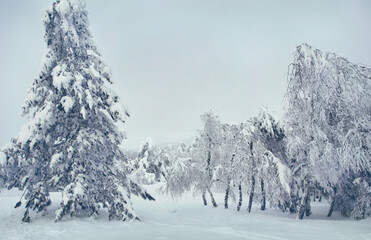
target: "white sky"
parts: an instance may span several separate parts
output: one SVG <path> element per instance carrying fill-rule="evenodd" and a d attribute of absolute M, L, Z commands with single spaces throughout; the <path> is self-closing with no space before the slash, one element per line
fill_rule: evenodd
<path fill-rule="evenodd" d="M 223 121 L 232 122 L 242 122 L 257 114 L 260 106 L 266 106 L 278 115 L 282 115 L 286 82 L 287 67 L 292 62 L 292 52 L 295 45 L 305 42 L 325 51 L 333 51 L 355 63 L 371 66 L 371 1 L 366 0 L 266 1 L 231 0 L 87 0 L 91 32 L 113 74 L 114 89 L 128 108 L 132 116 L 126 123 L 127 140 L 124 145 L 130 149 L 137 149 L 140 143 L 148 137 L 152 138 L 154 143 L 160 144 L 192 139 L 201 125 L 199 116 L 212 107 L 220 113 Z M 26 120 L 20 116 L 20 108 L 26 95 L 27 88 L 38 75 L 40 59 L 45 52 L 44 29 L 41 19 L 44 8 L 51 4 L 52 0 L 0 0 L 0 139 L 0 147 L 17 135 L 21 127 Z"/>

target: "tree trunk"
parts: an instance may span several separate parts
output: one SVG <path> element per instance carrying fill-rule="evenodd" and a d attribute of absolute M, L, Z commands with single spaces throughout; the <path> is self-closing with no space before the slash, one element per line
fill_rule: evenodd
<path fill-rule="evenodd" d="M 309 186 L 306 184 L 303 196 L 301 200 L 298 216 L 298 218 L 302 220 L 304 216 L 304 213 L 307 217 L 308 216 L 311 214 L 310 199 Z"/>
<path fill-rule="evenodd" d="M 209 174 L 209 177 L 212 177 L 211 168 L 210 169 L 211 159 L 211 151 L 208 151 L 207 164 L 207 170 Z"/>
<path fill-rule="evenodd" d="M 329 211 L 327 215 L 327 217 L 331 217 L 332 214 L 335 206 L 335 198 L 337 190 L 337 189 L 335 186 L 333 189 L 333 194 L 331 195 L 330 196 L 331 203 Z"/>
<path fill-rule="evenodd" d="M 305 212 L 306 217 L 309 217 L 310 216 L 312 212 L 311 211 L 310 198 L 307 199 L 309 199 L 306 205 Z"/>
<path fill-rule="evenodd" d="M 237 207 L 237 211 L 241 211 L 240 210 L 242 203 L 242 199 L 243 201 L 242 196 L 242 189 L 241 182 L 240 182 L 238 187 L 239 191 L 239 199 Z"/>
<path fill-rule="evenodd" d="M 262 196 L 261 209 L 263 212 L 266 208 L 266 196 L 264 186 L 264 181 L 265 180 L 261 179 L 261 186 Z"/>
<path fill-rule="evenodd" d="M 167 183 L 168 179 L 163 171 L 161 171 L 162 176 L 163 176 Z"/>
<path fill-rule="evenodd" d="M 248 209 L 247 209 L 249 213 L 251 212 L 252 204 L 254 195 L 255 183 L 255 176 L 252 176 L 251 183 L 251 188 L 249 198 Z"/>
<path fill-rule="evenodd" d="M 297 212 L 297 195 L 292 194 L 290 198 L 290 201 L 288 205 L 289 205 L 289 210 L 290 214 L 298 213 Z"/>
<path fill-rule="evenodd" d="M 225 209 L 228 209 L 228 203 L 229 195 L 231 187 L 230 185 L 231 183 L 231 179 L 232 178 L 228 177 L 227 186 L 225 196 L 225 202 L 224 206 L 225 204 Z M 232 165 L 235 155 L 236 154 L 233 154 L 231 159 L 231 163 Z M 230 175 L 232 174 L 228 173 L 230 177 Z"/>
<path fill-rule="evenodd" d="M 225 209 L 228 209 L 228 203 L 230 188 L 230 181 L 228 181 L 228 184 L 226 189 L 224 201 Z"/>
<path fill-rule="evenodd" d="M 210 182 L 212 178 L 211 167 L 210 169 L 211 157 L 211 153 L 210 148 L 211 150 L 211 143 L 210 143 L 211 141 L 209 137 L 209 146 L 208 155 L 206 161 L 207 165 L 206 163 L 206 169 L 205 169 L 209 176 L 209 180 Z M 206 192 L 205 190 L 202 192 L 202 196 L 205 207 L 207 204 L 206 196 Z M 207 187 L 206 191 L 210 192 L 209 188 Z M 211 200 L 213 200 L 212 198 Z"/>
<path fill-rule="evenodd" d="M 251 188 L 249 196 L 248 209 L 247 209 L 249 213 L 251 212 L 252 204 L 254 195 L 255 183 L 255 177 L 254 173 L 255 167 L 255 163 L 253 151 L 253 142 L 250 142 L 250 152 L 252 160 L 252 173 L 251 184 Z"/>
<path fill-rule="evenodd" d="M 334 209 L 335 204 L 335 200 L 333 196 L 331 199 L 331 203 L 329 211 L 327 215 L 327 217 L 331 217 L 332 214 Z"/>
<path fill-rule="evenodd" d="M 211 191 L 210 188 L 207 188 L 207 192 L 208 191 L 210 195 L 211 201 L 214 207 L 217 207 L 217 204 Z"/>
<path fill-rule="evenodd" d="M 207 205 L 206 194 L 206 193 L 204 190 L 202 193 L 203 202 L 205 206 Z"/>

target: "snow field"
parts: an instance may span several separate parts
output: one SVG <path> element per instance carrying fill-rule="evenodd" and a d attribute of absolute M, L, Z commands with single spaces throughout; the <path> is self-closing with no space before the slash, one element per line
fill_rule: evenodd
<path fill-rule="evenodd" d="M 259 206 L 254 205 L 250 215 L 246 210 L 246 202 L 242 207 L 242 212 L 236 212 L 236 204 L 230 202 L 230 209 L 225 210 L 223 206 L 223 193 L 215 192 L 215 197 L 220 207 L 203 206 L 201 196 L 195 196 L 188 194 L 181 199 L 174 200 L 169 197 L 161 195 L 157 190 L 162 184 L 147 186 L 148 191 L 156 198 L 155 202 L 143 200 L 137 197 L 133 197 L 133 207 L 143 222 L 132 222 L 108 221 L 108 214 L 105 210 L 101 211 L 97 219 L 91 218 L 73 218 L 65 217 L 59 223 L 54 222 L 54 212 L 58 207 L 61 198 L 60 193 L 52 193 L 51 197 L 53 202 L 48 213 L 43 217 L 39 214 L 31 213 L 31 223 L 21 223 L 24 211 L 23 206 L 14 210 L 14 206 L 23 192 L 12 190 L 1 189 L 0 198 L 0 239 L 9 240 L 41 240 L 45 239 L 66 240 L 70 239 L 89 240 L 101 239 L 112 240 L 126 239 L 133 240 L 195 240 L 199 239 L 206 240 L 237 240 L 241 239 L 258 240 L 297 240 L 314 240 L 367 240 L 371 239 L 371 219 L 356 221 L 342 217 L 335 213 L 333 217 L 327 219 L 326 214 L 329 207 L 327 203 L 312 203 L 312 209 L 313 213 L 309 219 L 297 220 L 295 216 L 272 209 L 263 212 L 259 210 Z"/>

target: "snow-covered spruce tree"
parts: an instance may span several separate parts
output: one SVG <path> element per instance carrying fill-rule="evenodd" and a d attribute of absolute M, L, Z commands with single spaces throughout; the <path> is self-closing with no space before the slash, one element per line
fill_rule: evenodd
<path fill-rule="evenodd" d="M 206 193 L 209 193 L 213 206 L 217 208 L 217 204 L 212 193 L 211 189 L 215 181 L 215 172 L 217 167 L 220 160 L 220 145 L 221 141 L 220 134 L 220 129 L 221 125 L 218 114 L 214 110 L 210 110 L 201 116 L 204 126 L 199 135 L 196 139 L 194 144 L 191 150 L 192 152 L 192 158 L 195 162 L 196 168 L 196 172 L 195 174 L 197 179 L 195 183 L 195 189 L 201 192 L 204 204 L 207 206 Z"/>
<path fill-rule="evenodd" d="M 58 0 L 46 11 L 44 22 L 46 30 L 45 38 L 48 50 L 39 75 L 29 88 L 23 108 L 23 114 L 28 116 L 28 121 L 23 127 L 20 133 L 4 151 L 6 155 L 7 188 L 17 187 L 25 192 L 26 208 L 23 221 L 30 222 L 29 210 L 45 211 L 50 202 L 49 191 L 61 191 L 63 195 L 60 207 L 56 212 L 56 220 L 60 220 L 67 215 L 74 216 L 97 215 L 101 204 L 108 209 L 110 219 L 128 220 L 138 219 L 131 205 L 131 194 L 139 195 L 144 198 L 153 199 L 148 193 L 115 168 L 115 161 L 126 161 L 126 158 L 119 146 L 125 136 L 116 123 L 123 123 L 128 115 L 118 96 L 105 85 L 112 83 L 108 68 L 102 60 L 88 29 L 88 18 L 84 0 Z"/>
<path fill-rule="evenodd" d="M 303 219 L 304 213 L 310 213 L 310 193 L 315 185 L 322 187 L 330 197 L 331 207 L 328 215 L 330 216 L 333 210 L 339 210 L 345 215 L 351 215 L 355 218 L 362 218 L 369 215 L 371 196 L 369 191 L 371 183 L 370 176 L 371 168 L 370 159 L 371 139 L 370 135 L 371 127 L 371 69 L 366 67 L 353 64 L 347 60 L 332 53 L 324 53 L 306 44 L 296 47 L 294 63 L 290 67 L 287 95 L 287 106 L 285 111 L 286 131 L 288 138 L 288 154 L 294 161 L 293 169 L 295 185 L 292 195 L 297 195 L 300 201 L 298 218 Z"/>

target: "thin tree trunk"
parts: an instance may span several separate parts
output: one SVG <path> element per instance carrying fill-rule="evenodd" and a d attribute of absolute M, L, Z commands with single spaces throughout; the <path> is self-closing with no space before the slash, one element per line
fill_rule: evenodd
<path fill-rule="evenodd" d="M 263 212 L 266 208 L 266 196 L 264 186 L 264 181 L 265 180 L 261 179 L 261 184 L 262 198 L 261 209 Z"/>
<path fill-rule="evenodd" d="M 331 197 L 331 203 L 329 211 L 327 215 L 327 217 L 331 217 L 332 214 L 334 209 L 335 204 L 335 200 L 334 197 Z"/>
<path fill-rule="evenodd" d="M 212 180 L 213 176 L 210 165 L 211 165 L 211 140 L 209 137 L 209 145 L 208 156 L 206 160 L 207 165 L 206 170 L 208 172 L 209 178 L 209 182 L 208 184 L 212 185 Z M 210 195 L 211 201 L 214 207 L 216 207 L 217 206 L 215 200 L 211 191 L 209 187 L 207 187 L 206 190 Z M 204 204 L 205 202 L 206 197 L 207 196 L 205 196 L 204 200 Z M 203 194 L 207 195 L 206 194 L 206 193 Z"/>
<path fill-rule="evenodd" d="M 161 171 L 162 176 L 163 176 L 167 183 L 168 179 L 163 171 Z"/>
<path fill-rule="evenodd" d="M 308 198 L 308 203 L 307 201 L 305 211 L 306 217 L 309 217 L 310 216 L 312 212 L 311 211 L 310 198 Z"/>
<path fill-rule="evenodd" d="M 303 196 L 301 200 L 298 216 L 299 219 L 303 219 L 304 215 L 309 216 L 311 214 L 310 201 L 309 186 L 306 184 Z"/>
<path fill-rule="evenodd" d="M 203 202 L 205 206 L 207 205 L 206 194 L 206 193 L 204 190 L 202 193 Z"/>
<path fill-rule="evenodd" d="M 231 174 L 229 171 L 228 176 L 229 174 L 228 178 L 226 191 L 225 195 L 225 199 L 224 199 L 225 201 L 224 206 L 225 204 L 225 209 L 228 209 L 228 203 L 229 195 L 231 187 L 230 184 L 231 184 L 231 180 L 230 178 Z M 231 159 L 231 163 L 232 165 L 235 155 L 236 154 L 233 154 Z"/>
<path fill-rule="evenodd" d="M 242 203 L 242 199 L 243 201 L 242 196 L 242 186 L 240 181 L 238 188 L 239 190 L 239 199 L 237 207 L 237 211 L 241 211 L 240 210 Z"/>
<path fill-rule="evenodd" d="M 297 212 L 297 198 L 298 198 L 296 194 L 295 196 L 292 192 L 291 195 L 290 200 L 288 204 L 290 214 L 298 213 Z"/>
<path fill-rule="evenodd" d="M 278 208 L 283 212 L 285 212 L 285 205 L 280 202 L 282 201 L 278 201 Z"/>
<path fill-rule="evenodd" d="M 228 183 L 225 194 L 224 203 L 225 209 L 228 209 L 228 203 L 230 188 L 230 181 L 228 181 Z"/>
<path fill-rule="evenodd" d="M 212 177 L 212 174 L 210 166 L 211 164 L 211 152 L 209 149 L 208 153 L 207 162 L 207 166 L 206 170 L 207 170 L 211 181 Z"/>
<path fill-rule="evenodd" d="M 207 188 L 207 192 L 208 191 L 210 195 L 211 201 L 214 207 L 217 207 L 217 204 L 211 191 L 210 188 Z"/>
<path fill-rule="evenodd" d="M 333 187 L 333 193 L 334 194 L 330 195 L 331 203 L 329 211 L 327 217 L 331 217 L 332 214 L 335 206 L 335 197 L 337 192 L 337 188 L 335 187 Z"/>
<path fill-rule="evenodd" d="M 255 176 L 252 176 L 251 183 L 251 188 L 249 198 L 248 209 L 247 209 L 249 213 L 251 212 L 252 204 L 254 195 L 255 183 Z"/>
<path fill-rule="evenodd" d="M 250 151 L 252 162 L 252 173 L 251 184 L 251 188 L 249 196 L 248 209 L 247 209 L 249 213 L 251 212 L 252 204 L 254 195 L 255 183 L 255 174 L 254 176 L 255 163 L 253 151 L 253 142 L 250 142 Z"/>
<path fill-rule="evenodd" d="M 306 199 L 305 195 L 302 200 L 301 201 L 301 202 L 298 214 L 298 218 L 301 220 L 303 219 L 305 212 L 305 197 Z"/>

